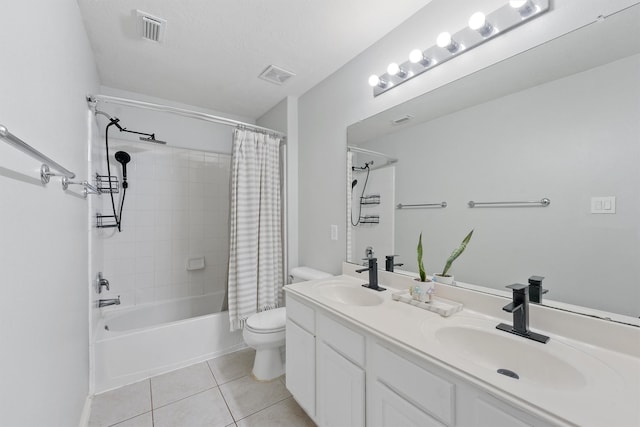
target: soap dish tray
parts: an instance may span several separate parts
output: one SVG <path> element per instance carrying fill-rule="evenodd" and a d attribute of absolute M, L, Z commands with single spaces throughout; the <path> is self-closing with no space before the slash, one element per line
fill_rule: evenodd
<path fill-rule="evenodd" d="M 455 313 L 460 312 L 463 308 L 463 304 L 454 301 L 439 297 L 432 297 L 430 302 L 422 302 L 413 299 L 408 290 L 396 292 L 392 293 L 392 299 L 398 301 L 406 303 L 430 311 L 437 313 L 444 317 L 448 317 Z"/>

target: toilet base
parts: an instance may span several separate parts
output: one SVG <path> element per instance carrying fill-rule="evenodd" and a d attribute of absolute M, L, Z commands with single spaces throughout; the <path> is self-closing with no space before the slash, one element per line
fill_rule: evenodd
<path fill-rule="evenodd" d="M 257 380 L 264 381 L 268 381 L 282 376 L 285 372 L 285 366 L 281 356 L 281 351 L 280 347 L 275 347 L 271 348 L 268 348 L 257 350 L 255 357 L 252 373 Z"/>

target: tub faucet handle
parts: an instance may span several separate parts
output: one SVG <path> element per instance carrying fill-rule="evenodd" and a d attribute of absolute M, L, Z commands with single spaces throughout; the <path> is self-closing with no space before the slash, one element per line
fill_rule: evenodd
<path fill-rule="evenodd" d="M 102 276 L 102 272 L 98 272 L 97 280 L 98 288 L 98 293 L 101 293 L 103 287 L 105 287 L 108 292 L 110 289 L 109 281 L 105 278 Z"/>

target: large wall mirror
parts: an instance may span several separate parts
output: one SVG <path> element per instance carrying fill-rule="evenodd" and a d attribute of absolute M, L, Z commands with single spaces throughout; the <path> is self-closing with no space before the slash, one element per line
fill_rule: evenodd
<path fill-rule="evenodd" d="M 424 261 L 428 274 L 440 273 L 449 255 L 472 228 L 475 232 L 466 250 L 450 269 L 457 282 L 499 290 L 512 283 L 526 283 L 531 275 L 545 276 L 546 299 L 558 302 L 638 318 L 640 312 L 640 68 L 640 4 L 620 12 L 348 127 L 348 215 L 347 261 L 361 263 L 367 247 L 372 247 L 383 269 L 385 255 L 396 254 L 402 270 L 417 271 L 416 249 L 419 233 L 423 233 Z M 469 206 L 468 202 L 532 202 L 550 199 L 547 207 L 542 203 Z"/>

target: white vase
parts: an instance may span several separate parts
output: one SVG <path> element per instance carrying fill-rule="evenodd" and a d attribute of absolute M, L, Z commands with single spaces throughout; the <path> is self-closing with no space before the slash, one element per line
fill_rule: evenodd
<path fill-rule="evenodd" d="M 415 300 L 423 302 L 430 302 L 431 300 L 434 289 L 434 285 L 432 281 L 421 282 L 416 278 L 417 284 L 411 286 L 410 291 L 411 296 Z"/>
<path fill-rule="evenodd" d="M 435 274 L 433 277 L 436 282 L 449 285 L 453 285 L 455 284 L 454 277 L 453 275 L 441 276 L 443 275 Z"/>

